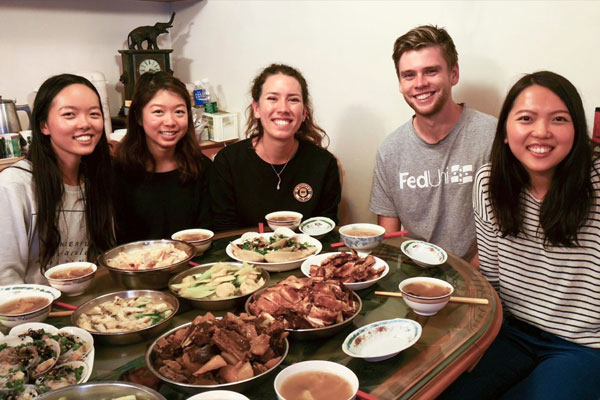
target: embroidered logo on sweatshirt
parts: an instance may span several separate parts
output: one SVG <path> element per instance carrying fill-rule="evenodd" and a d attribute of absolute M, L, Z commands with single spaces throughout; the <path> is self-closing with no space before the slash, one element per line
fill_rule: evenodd
<path fill-rule="evenodd" d="M 311 186 L 309 184 L 305 183 L 301 183 L 297 185 L 296 185 L 293 191 L 293 194 L 296 199 L 297 200 L 301 202 L 306 202 L 310 200 L 312 198 L 313 194 L 313 190 Z"/>

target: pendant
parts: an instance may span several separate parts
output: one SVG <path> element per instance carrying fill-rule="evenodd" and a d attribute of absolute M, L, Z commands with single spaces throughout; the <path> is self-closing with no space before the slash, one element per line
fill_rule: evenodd
<path fill-rule="evenodd" d="M 277 185 L 277 190 L 280 190 L 280 185 L 281 181 L 279 181 Z"/>

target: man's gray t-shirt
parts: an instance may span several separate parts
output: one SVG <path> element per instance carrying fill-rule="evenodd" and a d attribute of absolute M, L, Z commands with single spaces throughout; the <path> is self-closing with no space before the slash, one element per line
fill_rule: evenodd
<path fill-rule="evenodd" d="M 409 231 L 408 237 L 424 240 L 438 245 L 448 251 L 461 257 L 465 256 L 476 238 L 472 204 L 472 188 L 474 173 L 483 165 L 488 162 L 497 122 L 496 118 L 464 106 L 461 118 L 444 139 L 436 144 L 428 144 L 421 139 L 414 129 L 412 119 L 400 127 L 386 138 L 378 150 L 370 202 L 370 210 L 380 216 L 399 218 L 404 228 Z"/>

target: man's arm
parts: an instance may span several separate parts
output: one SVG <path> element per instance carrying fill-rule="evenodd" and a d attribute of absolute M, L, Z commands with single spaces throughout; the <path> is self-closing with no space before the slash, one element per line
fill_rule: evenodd
<path fill-rule="evenodd" d="M 378 214 L 377 220 L 379 225 L 385 228 L 386 232 L 390 233 L 391 232 L 395 232 L 400 230 L 401 228 L 401 222 L 399 218 L 395 217 L 387 217 L 379 215 Z"/>

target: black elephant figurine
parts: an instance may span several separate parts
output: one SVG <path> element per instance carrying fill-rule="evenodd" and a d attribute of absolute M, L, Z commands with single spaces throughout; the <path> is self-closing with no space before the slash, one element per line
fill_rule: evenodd
<path fill-rule="evenodd" d="M 157 38 L 160 34 L 167 33 L 167 29 L 172 27 L 173 19 L 174 21 L 175 12 L 173 12 L 168 23 L 157 23 L 153 26 L 141 26 L 136 28 L 129 33 L 127 40 L 129 50 L 143 50 L 142 44 L 145 40 L 147 43 L 147 50 L 158 50 L 157 42 Z"/>

